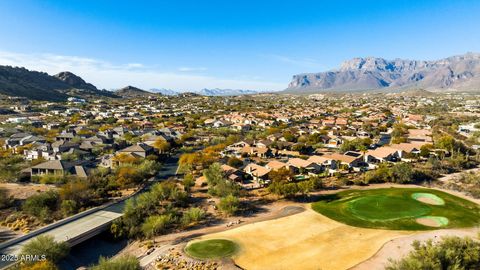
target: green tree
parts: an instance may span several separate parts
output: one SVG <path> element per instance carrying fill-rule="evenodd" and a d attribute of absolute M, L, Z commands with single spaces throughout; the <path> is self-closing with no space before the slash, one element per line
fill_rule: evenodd
<path fill-rule="evenodd" d="M 164 215 L 156 215 L 148 217 L 143 224 L 142 223 L 141 229 L 143 233 L 147 238 L 151 238 L 156 235 L 165 231 L 169 225 L 171 225 L 174 221 L 174 219 L 172 215 L 168 214 Z"/>
<path fill-rule="evenodd" d="M 205 211 L 199 208 L 195 207 L 189 209 L 182 214 L 181 220 L 181 224 L 186 227 L 187 226 L 198 223 L 200 221 L 204 218 L 206 214 Z"/>
<path fill-rule="evenodd" d="M 287 131 L 283 133 L 283 137 L 284 137 L 286 141 L 291 142 L 296 142 L 296 136 L 289 131 Z"/>
<path fill-rule="evenodd" d="M 269 172 L 268 177 L 272 182 L 276 182 L 289 181 L 293 179 L 294 177 L 294 173 L 288 169 L 284 167 L 277 170 L 273 170 Z"/>
<path fill-rule="evenodd" d="M 269 186 L 268 188 L 269 192 L 270 192 L 279 196 L 283 196 L 284 197 L 289 198 L 293 197 L 300 191 L 298 186 L 296 183 L 283 181 L 273 181 Z"/>
<path fill-rule="evenodd" d="M 228 195 L 239 195 L 239 187 L 237 184 L 230 181 L 225 177 L 224 172 L 219 163 L 214 163 L 202 172 L 206 179 L 209 187 L 209 193 L 213 196 L 224 197 Z"/>
<path fill-rule="evenodd" d="M 346 141 L 340 146 L 340 150 L 341 152 L 354 151 L 361 151 L 364 149 L 368 148 L 369 145 L 372 144 L 372 140 L 368 138 L 363 139 L 359 138 L 357 138 L 351 141 Z"/>
<path fill-rule="evenodd" d="M 22 207 L 23 211 L 28 214 L 32 215 L 39 218 L 44 221 L 51 219 L 51 213 L 57 209 L 59 200 L 59 195 L 56 191 L 51 190 L 33 195 L 26 199 L 26 200 Z"/>
<path fill-rule="evenodd" d="M 154 142 L 153 147 L 156 148 L 161 153 L 166 153 L 170 151 L 171 149 L 172 148 L 170 143 L 162 139 L 158 139 Z"/>
<path fill-rule="evenodd" d="M 400 184 L 404 184 L 412 182 L 413 178 L 413 170 L 411 164 L 405 163 L 396 163 L 391 169 L 391 174 L 392 182 Z"/>
<path fill-rule="evenodd" d="M 453 151 L 455 147 L 455 140 L 452 136 L 448 135 L 443 135 L 445 136 L 440 137 L 435 143 L 438 148 L 447 150 L 448 151 Z"/>
<path fill-rule="evenodd" d="M 426 158 L 428 158 L 430 155 L 431 150 L 433 149 L 433 145 L 431 144 L 425 144 L 420 147 L 420 156 Z"/>
<path fill-rule="evenodd" d="M 397 123 L 393 125 L 392 136 L 393 137 L 400 137 L 405 136 L 408 132 L 408 126 L 406 124 L 402 123 Z"/>
<path fill-rule="evenodd" d="M 240 202 L 238 198 L 232 195 L 228 195 L 228 196 L 221 198 L 219 203 L 218 206 L 219 209 L 228 216 L 230 216 L 235 215 L 235 214 L 238 210 Z"/>
<path fill-rule="evenodd" d="M 304 196 L 308 196 L 310 193 L 311 192 L 315 190 L 314 183 L 315 182 L 307 180 L 305 181 L 304 181 L 297 183 L 297 186 L 300 193 Z"/>
<path fill-rule="evenodd" d="M 64 216 L 67 217 L 76 213 L 77 213 L 78 209 L 78 206 L 76 202 L 72 200 L 66 200 L 61 202 L 61 209 Z"/>
<path fill-rule="evenodd" d="M 378 165 L 377 169 L 370 171 L 366 172 L 364 181 L 367 183 L 375 183 L 390 182 L 391 176 L 391 171 L 387 163 L 382 163 Z"/>

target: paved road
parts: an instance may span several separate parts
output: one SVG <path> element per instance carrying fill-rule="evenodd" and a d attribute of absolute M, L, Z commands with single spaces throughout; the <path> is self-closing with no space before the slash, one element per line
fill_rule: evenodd
<path fill-rule="evenodd" d="M 53 228 L 35 236 L 42 235 L 51 235 L 58 241 L 67 241 L 73 246 L 98 234 L 110 225 L 112 221 L 121 216 L 126 201 L 121 201 L 105 208 L 82 217 L 72 220 L 72 221 L 57 227 Z M 179 155 L 175 155 L 167 159 L 156 177 L 152 179 L 151 183 L 164 180 L 175 175 L 178 167 L 178 161 Z M 34 239 L 33 235 L 32 237 L 2 249 L 0 249 L 0 254 L 13 255 L 18 255 L 25 244 Z M 10 262 L 2 261 L 0 259 L 0 270 L 11 264 Z M 137 194 L 149 189 L 148 187 Z"/>

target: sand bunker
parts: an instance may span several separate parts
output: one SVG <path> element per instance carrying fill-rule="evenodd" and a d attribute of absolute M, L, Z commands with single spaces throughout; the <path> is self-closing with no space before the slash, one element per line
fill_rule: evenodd
<path fill-rule="evenodd" d="M 417 200 L 424 203 L 434 205 L 443 205 L 445 204 L 444 200 L 436 195 L 429 193 L 414 193 L 411 195 L 413 199 Z"/>
<path fill-rule="evenodd" d="M 419 218 L 418 219 L 417 217 L 416 222 L 425 226 L 434 227 L 441 227 L 446 226 L 449 222 L 449 220 L 447 218 L 438 216 L 427 216 Z"/>
<path fill-rule="evenodd" d="M 236 264 L 245 269 L 268 270 L 272 269 L 281 270 L 286 269 L 290 270 L 297 269 L 347 269 L 373 256 L 385 242 L 400 236 L 413 234 L 413 232 L 386 230 L 369 229 L 353 227 L 334 221 L 309 209 L 301 213 L 273 220 L 244 225 L 227 231 L 203 236 L 201 240 L 216 238 L 229 239 L 239 244 L 243 249 L 233 257 Z"/>

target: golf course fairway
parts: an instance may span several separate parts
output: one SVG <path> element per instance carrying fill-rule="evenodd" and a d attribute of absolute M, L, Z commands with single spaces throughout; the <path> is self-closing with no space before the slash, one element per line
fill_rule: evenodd
<path fill-rule="evenodd" d="M 467 200 L 437 190 L 421 188 L 383 188 L 381 189 L 343 191 L 335 194 L 321 196 L 319 201 L 312 204 L 312 209 L 334 220 L 356 227 L 401 230 L 425 230 L 443 228 L 458 228 L 471 227 L 480 225 L 480 206 Z M 417 199 L 420 197 L 434 199 L 442 203 L 431 203 Z"/>

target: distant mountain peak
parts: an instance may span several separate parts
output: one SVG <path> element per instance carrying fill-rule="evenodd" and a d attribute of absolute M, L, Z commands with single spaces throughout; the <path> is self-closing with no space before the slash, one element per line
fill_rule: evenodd
<path fill-rule="evenodd" d="M 81 78 L 70 72 L 62 72 L 56 75 L 52 76 L 44 72 L 32 71 L 25 68 L 8 66 L 0 66 L 0 94 L 11 96 L 19 96 L 28 98 L 34 100 L 61 101 L 66 101 L 68 97 L 96 98 L 101 97 L 116 97 L 112 92 L 99 90 L 93 85 L 86 82 Z"/>
<path fill-rule="evenodd" d="M 156 94 L 139 88 L 129 85 L 115 91 L 113 92 L 117 95 L 124 97 L 134 97 L 149 96 L 156 95 Z"/>
<path fill-rule="evenodd" d="M 198 91 L 195 91 L 196 93 L 207 96 L 230 96 L 247 95 L 256 94 L 260 92 L 258 91 L 253 90 L 237 89 L 221 89 L 217 88 L 209 89 L 205 88 Z"/>
<path fill-rule="evenodd" d="M 339 69 L 316 73 L 309 73 L 294 75 L 293 78 L 285 92 L 290 93 L 304 93 L 350 91 L 375 90 L 395 91 L 404 89 L 419 88 L 435 91 L 445 90 L 445 89 L 461 91 L 480 91 L 480 54 L 476 53 L 466 53 L 468 54 L 454 56 L 438 60 L 429 61 L 421 60 L 407 60 L 401 59 L 387 60 L 382 58 L 374 57 L 354 58 L 343 62 Z"/>
<path fill-rule="evenodd" d="M 87 83 L 80 77 L 68 71 L 64 71 L 59 73 L 53 76 L 76 88 L 83 88 L 87 89 L 98 90 L 95 86 L 89 83 Z"/>
<path fill-rule="evenodd" d="M 170 96 L 174 96 L 180 94 L 176 91 L 171 89 L 161 88 L 153 88 L 149 90 L 151 91 L 149 92 L 158 93 L 164 95 Z"/>

